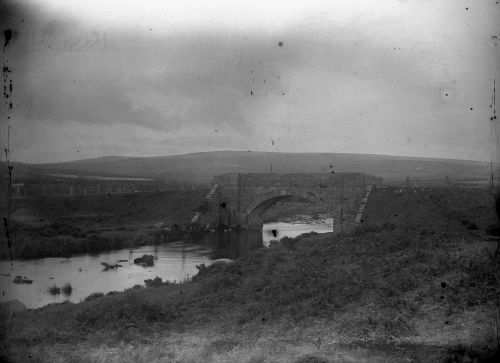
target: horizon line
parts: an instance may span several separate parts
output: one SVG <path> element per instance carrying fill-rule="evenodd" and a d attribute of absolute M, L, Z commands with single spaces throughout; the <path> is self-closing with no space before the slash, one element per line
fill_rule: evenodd
<path fill-rule="evenodd" d="M 107 155 L 95 157 L 70 160 L 66 161 L 31 162 L 19 161 L 12 161 L 10 162 L 31 165 L 60 164 L 95 160 L 109 158 L 134 158 L 138 159 L 157 158 L 176 157 L 200 154 L 218 153 L 225 152 L 254 153 L 281 154 L 338 154 L 343 155 L 376 156 L 399 158 L 420 159 L 432 159 L 454 161 L 482 162 L 485 163 L 498 163 L 497 161 L 480 159 L 465 159 L 442 157 L 413 156 L 403 155 L 378 154 L 364 153 L 329 152 L 288 152 L 272 151 L 250 150 L 232 150 L 224 149 L 226 150 L 204 151 L 194 152 L 179 154 L 148 156 L 131 156 L 111 155 Z M 6 160 L 1 161 L 6 163 Z"/>

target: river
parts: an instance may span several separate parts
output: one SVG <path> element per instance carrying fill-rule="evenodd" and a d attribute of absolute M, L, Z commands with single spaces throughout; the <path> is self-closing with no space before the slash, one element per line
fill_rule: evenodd
<path fill-rule="evenodd" d="M 29 308 L 37 308 L 48 304 L 67 300 L 76 303 L 95 292 L 107 293 L 113 291 L 122 291 L 137 284 L 144 285 L 144 280 L 160 277 L 165 281 L 182 281 L 197 274 L 196 266 L 201 264 L 210 265 L 214 260 L 224 258 L 235 259 L 268 244 L 270 240 L 279 239 L 285 236 L 294 237 L 300 234 L 312 231 L 323 233 L 331 231 L 331 225 L 323 223 L 319 224 L 305 223 L 269 223 L 264 225 L 263 230 L 233 231 L 210 235 L 201 241 L 194 242 L 186 241 L 171 242 L 163 244 L 103 252 L 96 255 L 81 255 L 68 258 L 48 258 L 28 260 L 0 261 L 0 281 L 2 289 L 1 301 L 17 299 Z M 148 254 L 155 256 L 155 264 L 151 267 L 144 267 L 134 264 L 133 259 Z M 47 291 L 54 285 L 60 287 L 69 282 L 73 288 L 69 296 L 62 294 L 52 295 Z M 113 264 L 123 259 L 118 269 L 105 271 L 101 263 L 105 262 Z M 30 284 L 17 284 L 12 282 L 17 275 L 34 281 Z"/>

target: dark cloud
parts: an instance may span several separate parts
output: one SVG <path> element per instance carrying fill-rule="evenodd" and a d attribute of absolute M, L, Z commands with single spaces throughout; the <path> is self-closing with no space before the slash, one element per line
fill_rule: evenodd
<path fill-rule="evenodd" d="M 2 31 L 6 29 L 12 29 L 18 31 L 22 27 L 26 17 L 30 15 L 29 9 L 23 3 L 14 1 L 2 0 L 0 3 L 0 23 L 2 27 Z"/>
<path fill-rule="evenodd" d="M 297 24 L 293 28 L 274 34 L 229 30 L 206 33 L 192 32 L 153 35 L 148 32 L 129 32 L 86 27 L 71 18 L 63 19 L 41 13 L 26 28 L 32 35 L 26 52 L 29 63 L 17 77 L 17 105 L 22 116 L 37 122 L 47 122 L 72 120 L 88 124 L 128 123 L 162 131 L 169 131 L 196 125 L 207 129 L 218 128 L 240 133 L 253 133 L 268 100 L 294 93 L 302 84 L 295 84 L 288 75 L 298 70 L 322 72 L 326 75 L 339 74 L 355 74 L 366 79 L 389 79 L 408 83 L 409 79 L 419 75 L 409 58 L 404 60 L 405 67 L 413 70 L 396 72 L 398 59 L 384 56 L 389 50 L 381 50 L 379 45 L 363 42 L 360 37 L 343 28 L 331 26 L 327 32 L 303 32 L 307 24 Z M 377 63 L 375 73 L 369 62 Z"/>
<path fill-rule="evenodd" d="M 82 51 L 68 50 L 60 46 L 69 43 L 58 34 L 72 23 L 50 20 L 48 24 L 41 24 L 45 47 L 31 52 L 31 65 L 17 80 L 17 104 L 23 116 L 34 121 L 44 121 L 73 120 L 89 124 L 122 122 L 142 125 L 146 127 L 166 131 L 195 124 L 211 127 L 224 127 L 238 131 L 251 132 L 259 110 L 258 102 L 268 96 L 281 94 L 284 90 L 280 75 L 285 72 L 291 60 L 291 51 L 282 55 L 274 41 L 246 37 L 237 33 L 228 40 L 222 34 L 149 38 L 144 35 L 116 34 L 106 34 L 106 49 L 100 44 L 93 44 Z M 72 33 L 65 33 L 65 37 L 71 39 Z"/>
<path fill-rule="evenodd" d="M 21 112 L 24 116 L 37 122 L 44 121 L 64 121 L 71 120 L 89 124 L 123 123 L 142 124 L 156 128 L 164 127 L 168 120 L 152 107 L 146 107 L 134 108 L 132 101 L 123 88 L 118 87 L 119 81 L 105 74 L 90 73 L 87 77 L 70 77 L 66 78 L 54 77 L 49 73 L 28 83 L 25 83 L 24 94 L 20 102 Z"/>

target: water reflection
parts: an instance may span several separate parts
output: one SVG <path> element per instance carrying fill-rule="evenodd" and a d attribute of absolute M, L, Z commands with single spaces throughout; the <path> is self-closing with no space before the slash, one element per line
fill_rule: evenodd
<path fill-rule="evenodd" d="M 74 256 L 68 259 L 62 258 L 48 258 L 33 260 L 15 260 L 12 269 L 9 261 L 0 261 L 0 283 L 2 290 L 0 301 L 18 299 L 29 308 L 39 307 L 54 302 L 62 302 L 67 298 L 61 294 L 53 296 L 48 292 L 49 288 L 55 285 L 61 287 L 68 281 L 74 289 L 68 299 L 73 302 L 78 302 L 94 292 L 122 291 L 137 284 L 144 285 L 144 280 L 154 278 L 159 275 L 163 280 L 180 281 L 197 273 L 197 265 L 211 263 L 210 253 L 211 249 L 206 245 L 180 241 L 156 246 L 144 246 L 131 250 L 127 249 L 111 251 L 95 255 L 86 255 Z M 133 263 L 134 258 L 141 257 L 144 253 L 155 256 L 154 266 L 143 267 Z M 33 280 L 33 284 L 16 284 L 12 281 L 17 275 L 25 276 Z M 113 264 L 120 260 L 125 260 L 118 269 L 104 270 L 102 262 Z"/>
<path fill-rule="evenodd" d="M 244 230 L 240 231 L 232 230 L 230 231 L 215 233 L 209 236 L 208 237 L 208 242 L 212 249 L 210 256 L 213 259 L 227 258 L 233 260 L 247 255 L 251 252 L 263 247 L 263 240 L 262 231 L 258 230 Z"/>
<path fill-rule="evenodd" d="M 287 236 L 293 237 L 299 234 L 311 231 L 328 232 L 332 229 L 327 225 L 274 223 L 265 225 L 263 230 L 228 231 L 206 236 L 197 241 L 179 241 L 128 249 L 103 252 L 99 254 L 74 256 L 70 258 L 50 258 L 14 261 L 12 269 L 9 261 L 0 261 L 0 285 L 2 289 L 0 301 L 18 299 L 29 308 L 36 308 L 50 303 L 63 301 L 67 298 L 62 294 L 53 296 L 47 290 L 54 285 L 60 287 L 69 282 L 73 288 L 69 301 L 78 302 L 95 292 L 107 293 L 111 291 L 122 291 L 137 284 L 144 285 L 144 280 L 160 277 L 164 280 L 181 281 L 197 273 L 196 266 L 201 264 L 210 265 L 214 260 L 223 258 L 236 259 L 269 244 L 270 239 L 277 239 Z M 133 263 L 134 259 L 148 253 L 155 257 L 154 266 L 144 268 Z M 18 275 L 33 280 L 33 284 L 14 284 L 13 279 Z M 104 271 L 102 263 L 114 264 L 121 260 L 120 268 Z M 276 233 L 269 232 L 274 229 Z"/>

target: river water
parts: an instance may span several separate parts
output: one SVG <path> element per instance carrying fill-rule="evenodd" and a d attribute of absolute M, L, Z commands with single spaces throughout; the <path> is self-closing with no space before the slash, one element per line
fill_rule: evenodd
<path fill-rule="evenodd" d="M 184 241 L 171 242 L 163 244 L 103 252 L 97 255 L 81 255 L 68 258 L 48 258 L 28 260 L 0 261 L 0 285 L 2 289 L 1 301 L 17 299 L 29 308 L 35 308 L 56 302 L 70 301 L 76 303 L 95 292 L 107 293 L 111 291 L 122 291 L 137 284 L 144 285 L 144 280 L 160 277 L 164 280 L 181 281 L 196 274 L 197 270 L 196 266 L 201 264 L 210 265 L 214 260 L 224 258 L 235 259 L 268 244 L 270 240 L 279 239 L 285 236 L 293 237 L 312 231 L 320 233 L 330 232 L 332 227 L 328 224 L 286 223 L 270 223 L 265 225 L 262 231 L 253 230 L 236 232 L 232 231 L 211 235 L 198 242 Z M 69 282 L 73 288 L 69 297 L 63 294 L 51 295 L 47 290 L 54 285 L 60 287 Z M 134 264 L 133 259 L 148 254 L 155 256 L 155 264 L 151 267 L 144 267 Z M 112 264 L 125 259 L 117 270 L 103 271 L 102 261 Z M 14 284 L 13 280 L 17 275 L 33 280 L 33 284 Z"/>

